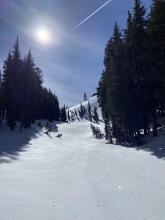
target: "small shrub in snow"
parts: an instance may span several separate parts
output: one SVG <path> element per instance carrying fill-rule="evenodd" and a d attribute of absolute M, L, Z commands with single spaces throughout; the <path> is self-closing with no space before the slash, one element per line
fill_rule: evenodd
<path fill-rule="evenodd" d="M 97 127 L 91 124 L 91 129 L 94 136 L 98 139 L 100 139 L 104 137 L 104 136 L 99 127 Z"/>

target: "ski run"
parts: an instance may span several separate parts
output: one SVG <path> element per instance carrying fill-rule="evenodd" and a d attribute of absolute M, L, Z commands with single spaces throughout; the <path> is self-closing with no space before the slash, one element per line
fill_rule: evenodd
<path fill-rule="evenodd" d="M 57 132 L 51 132 L 47 135 L 44 130 L 35 125 L 29 130 L 25 130 L 21 133 L 18 131 L 10 131 L 6 126 L 1 126 L 0 131 L 0 147 L 3 151 L 0 155 L 0 220 L 101 220 L 165 220 L 165 162 L 164 158 L 159 158 L 149 151 L 106 144 L 104 139 L 98 140 L 93 137 L 90 126 L 90 122 L 86 120 L 69 123 L 57 124 Z M 161 148 L 165 146 L 165 141 L 163 137 L 159 137 L 159 141 L 150 143 Z M 91 98 L 90 102 L 92 107 L 97 105 L 95 98 Z M 13 151 L 9 152 L 4 148 L 6 142 L 8 147 L 12 146 Z M 58 133 L 63 135 L 60 139 L 56 137 Z M 78 105 L 72 109 L 78 108 Z"/>

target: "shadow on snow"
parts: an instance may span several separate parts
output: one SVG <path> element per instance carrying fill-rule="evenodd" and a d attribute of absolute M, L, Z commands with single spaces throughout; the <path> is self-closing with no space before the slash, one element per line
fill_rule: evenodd
<path fill-rule="evenodd" d="M 159 136 L 155 137 L 147 136 L 149 137 L 144 138 L 144 142 L 146 143 L 139 146 L 128 146 L 124 145 L 124 147 L 132 147 L 136 149 L 137 150 L 143 150 L 149 152 L 154 156 L 155 156 L 160 159 L 165 159 L 165 134 L 160 134 Z"/>
<path fill-rule="evenodd" d="M 21 152 L 27 151 L 31 144 L 30 141 L 33 139 L 37 138 L 42 135 L 47 135 L 42 132 L 42 134 L 41 135 L 41 131 L 45 131 L 43 130 L 47 128 L 43 128 L 36 125 L 32 125 L 31 128 L 27 129 L 23 129 L 21 133 L 18 128 L 14 131 L 12 131 L 4 124 L 0 126 L 0 164 L 3 163 L 10 163 L 14 160 L 18 160 L 19 156 Z M 56 132 L 58 131 L 58 127 L 54 124 L 52 128 L 52 132 Z M 50 136 L 52 135 L 48 134 L 49 137 L 52 137 Z"/>

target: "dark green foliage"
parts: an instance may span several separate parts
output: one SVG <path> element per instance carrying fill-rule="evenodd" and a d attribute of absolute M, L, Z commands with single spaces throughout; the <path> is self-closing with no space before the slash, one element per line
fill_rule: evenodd
<path fill-rule="evenodd" d="M 104 138 L 102 137 L 104 136 L 100 130 L 100 128 L 95 126 L 91 124 L 91 129 L 94 136 L 98 139 Z"/>
<path fill-rule="evenodd" d="M 64 107 L 61 108 L 60 116 L 61 122 L 67 122 L 67 117 L 65 104 Z"/>
<path fill-rule="evenodd" d="M 88 103 L 88 118 L 91 122 L 92 120 L 92 119 L 91 106 L 89 102 Z"/>
<path fill-rule="evenodd" d="M 30 127 L 31 123 L 38 119 L 45 119 L 51 121 L 55 120 L 59 121 L 59 105 L 57 97 L 49 90 L 45 89 L 42 85 L 43 81 L 42 73 L 40 69 L 35 65 L 33 58 L 30 51 L 27 56 L 22 60 L 19 49 L 19 43 L 18 36 L 11 54 L 10 51 L 7 58 L 4 63 L 3 70 L 3 76 L 1 84 L 1 96 L 2 106 L 1 112 L 2 118 L 6 117 L 7 122 L 10 128 L 13 129 L 15 128 L 17 122 L 20 122 L 20 128 L 26 127 Z"/>
<path fill-rule="evenodd" d="M 165 109 L 165 1 L 161 0 L 154 0 L 149 18 L 147 19 L 145 10 L 140 0 L 135 0 L 135 5 L 132 13 L 128 13 L 127 27 L 122 35 L 116 23 L 115 26 L 113 35 L 109 40 L 105 49 L 104 65 L 105 67 L 100 80 L 98 90 L 98 100 L 102 111 L 102 115 L 105 123 L 105 127 L 106 139 L 111 142 L 113 136 L 115 137 L 119 143 L 124 141 L 133 143 L 136 140 L 141 136 L 141 131 L 146 136 L 149 132 L 150 128 L 152 124 L 153 135 L 157 135 L 157 115 L 158 109 L 164 115 Z"/>
<path fill-rule="evenodd" d="M 99 116 L 97 112 L 97 108 L 95 106 L 94 108 L 94 112 L 93 116 L 94 122 L 98 123 L 99 121 Z"/>
<path fill-rule="evenodd" d="M 81 119 L 85 117 L 86 113 L 86 108 L 81 104 L 80 103 L 79 115 Z"/>
<path fill-rule="evenodd" d="M 87 101 L 88 99 L 85 91 L 83 98 L 84 98 L 84 101 Z"/>
<path fill-rule="evenodd" d="M 78 115 L 76 109 L 74 113 L 75 113 L 75 118 L 78 119 Z"/>
<path fill-rule="evenodd" d="M 150 97 L 151 111 L 151 115 L 153 123 L 153 133 L 156 137 L 157 133 L 157 113 L 156 115 L 157 109 L 160 109 L 163 113 L 165 109 L 165 54 L 165 1 L 163 0 L 154 0 L 153 3 L 149 17 L 148 28 L 148 67 L 148 76 L 147 74 L 148 82 L 148 96 Z"/>
<path fill-rule="evenodd" d="M 12 53 L 9 52 L 7 60 L 4 63 L 4 65 L 3 70 L 4 68 L 2 87 L 4 97 L 5 105 L 4 107 L 6 111 L 6 117 L 9 127 L 13 130 L 15 127 L 17 120 L 20 120 L 20 107 L 19 105 L 21 93 L 19 92 L 21 88 L 21 80 L 20 80 L 22 64 L 21 56 L 19 51 L 19 47 L 18 36 L 17 39 L 14 45 L 14 47 Z"/>
<path fill-rule="evenodd" d="M 59 104 L 58 99 L 55 94 L 52 93 L 51 90 L 47 90 L 46 88 L 43 88 L 42 93 L 41 99 L 42 107 L 42 118 L 51 122 L 54 121 L 59 121 L 60 113 Z"/>
<path fill-rule="evenodd" d="M 75 121 L 75 116 L 74 111 L 71 111 L 71 121 Z"/>

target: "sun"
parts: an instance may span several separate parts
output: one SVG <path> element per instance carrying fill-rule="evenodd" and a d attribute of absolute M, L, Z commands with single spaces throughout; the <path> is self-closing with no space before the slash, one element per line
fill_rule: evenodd
<path fill-rule="evenodd" d="M 37 40 L 41 42 L 42 43 L 46 44 L 50 42 L 50 36 L 51 38 L 50 33 L 47 29 L 43 28 L 39 28 L 36 32 L 36 36 Z"/>

